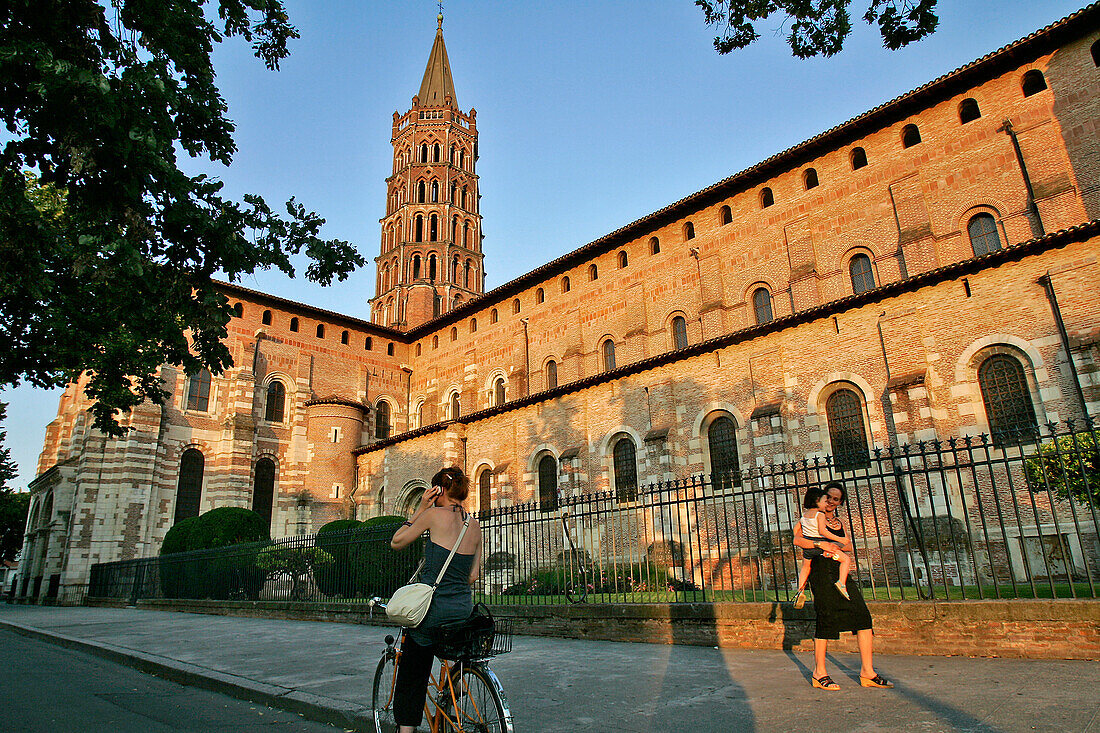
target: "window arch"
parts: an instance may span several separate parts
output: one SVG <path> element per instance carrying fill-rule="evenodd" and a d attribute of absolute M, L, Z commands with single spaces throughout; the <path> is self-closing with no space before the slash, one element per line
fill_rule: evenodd
<path fill-rule="evenodd" d="M 554 511 L 558 509 L 558 494 L 557 490 L 558 470 L 557 462 L 553 455 L 547 453 L 540 458 L 537 465 L 538 479 L 538 491 L 540 510 L 544 512 Z"/>
<path fill-rule="evenodd" d="M 654 236 L 650 238 L 649 243 L 650 251 L 651 255 L 655 255 L 660 253 L 660 242 L 658 237 Z"/>
<path fill-rule="evenodd" d="M 570 279 L 568 276 L 564 276 L 561 281 L 561 292 L 566 293 L 570 291 Z"/>
<path fill-rule="evenodd" d="M 717 490 L 728 490 L 741 484 L 736 431 L 736 424 L 729 416 L 721 415 L 711 422 L 707 430 L 707 437 L 713 488 Z"/>
<path fill-rule="evenodd" d="M 426 143 L 422 143 L 420 146 L 420 162 L 428 162 L 428 147 Z"/>
<path fill-rule="evenodd" d="M 432 336 L 432 348 L 434 349 L 438 349 L 439 341 L 438 334 Z"/>
<path fill-rule="evenodd" d="M 434 282 L 437 277 L 438 263 L 436 254 L 433 252 L 428 255 L 428 276 L 430 281 Z"/>
<path fill-rule="evenodd" d="M 458 335 L 458 331 L 456 326 L 452 326 L 450 333 L 450 338 L 452 342 L 457 341 Z"/>
<path fill-rule="evenodd" d="M 628 255 L 625 250 L 621 250 L 618 254 L 618 266 L 621 270 L 628 266 Z"/>
<path fill-rule="evenodd" d="M 372 350 L 373 343 L 371 336 L 366 336 L 364 343 L 364 350 Z"/>
<path fill-rule="evenodd" d="M 754 313 L 756 324 L 760 325 L 768 323 L 774 319 L 772 305 L 772 299 L 771 294 L 766 287 L 758 287 L 753 293 L 752 297 Z"/>
<path fill-rule="evenodd" d="M 863 253 L 859 253 L 852 257 L 849 263 L 849 270 L 853 292 L 857 295 L 872 289 L 875 287 L 875 283 L 871 261 L 869 256 Z"/>
<path fill-rule="evenodd" d="M 422 214 L 417 214 L 414 221 L 415 239 L 416 242 L 423 242 L 424 223 Z"/>
<path fill-rule="evenodd" d="M 276 467 L 274 461 L 267 457 L 260 457 L 255 466 L 252 510 L 264 518 L 266 524 L 270 526 L 273 511 L 274 493 L 274 484 L 276 472 Z"/>
<path fill-rule="evenodd" d="M 469 331 L 472 333 L 477 331 L 478 325 L 476 318 L 471 318 L 469 322 Z"/>
<path fill-rule="evenodd" d="M 438 216 L 436 213 L 432 213 L 429 218 L 429 241 L 438 241 L 439 237 Z"/>
<path fill-rule="evenodd" d="M 391 416 L 389 403 L 384 400 L 379 400 L 376 405 L 375 416 L 375 437 L 378 439 L 385 439 L 391 436 Z"/>
<path fill-rule="evenodd" d="M 490 312 L 490 324 L 494 324 L 498 322 L 499 318 L 498 310 L 494 307 Z"/>
<path fill-rule="evenodd" d="M 521 304 L 519 299 L 515 298 L 512 302 L 512 314 L 516 314 L 520 313 L 521 309 Z"/>
<path fill-rule="evenodd" d="M 417 253 L 413 255 L 412 262 L 412 280 L 420 279 L 421 275 L 421 255 Z"/>
<path fill-rule="evenodd" d="M 958 111 L 959 120 L 962 125 L 982 117 L 978 103 L 972 98 L 966 98 L 959 103 Z"/>
<path fill-rule="evenodd" d="M 417 203 L 425 203 L 426 199 L 426 185 L 424 180 L 419 180 L 417 186 Z"/>
<path fill-rule="evenodd" d="M 594 263 L 589 265 L 588 270 L 588 277 L 591 282 L 598 279 L 598 266 Z"/>
<path fill-rule="evenodd" d="M 325 335 L 325 329 L 323 324 L 318 324 L 316 328 L 316 338 L 323 339 Z"/>
<path fill-rule="evenodd" d="M 612 452 L 614 486 L 617 499 L 621 502 L 634 501 L 637 497 L 638 490 L 637 481 L 636 449 L 632 439 L 627 436 L 622 436 L 614 444 Z"/>
<path fill-rule="evenodd" d="M 449 400 L 449 418 L 452 420 L 456 420 L 460 418 L 461 414 L 461 409 L 460 396 L 458 390 L 451 393 Z"/>
<path fill-rule="evenodd" d="M 439 186 L 437 180 L 433 180 L 431 186 L 431 203 L 439 203 Z"/>
<path fill-rule="evenodd" d="M 612 338 L 608 338 L 602 342 L 601 349 L 603 364 L 603 371 L 610 371 L 616 368 L 615 363 L 615 343 Z"/>
<path fill-rule="evenodd" d="M 393 356 L 394 354 L 394 344 L 391 342 L 387 344 L 387 355 L 389 356 Z"/>
<path fill-rule="evenodd" d="M 770 187 L 766 187 L 760 190 L 760 202 L 761 208 L 771 207 L 774 203 L 774 195 L 772 190 Z"/>
<path fill-rule="evenodd" d="M 978 368 L 978 379 L 994 444 L 1000 447 L 1034 439 L 1038 425 L 1025 371 L 1019 360 L 1008 354 L 998 353 L 987 357 Z"/>
<path fill-rule="evenodd" d="M 830 394 L 826 401 L 826 416 L 835 468 L 840 472 L 869 466 L 869 451 L 863 413 L 863 400 L 855 390 L 847 387 L 841 387 Z"/>
<path fill-rule="evenodd" d="M 202 369 L 189 378 L 186 405 L 186 409 L 204 412 L 208 412 L 211 387 L 211 373 L 206 369 Z"/>
<path fill-rule="evenodd" d="M 269 310 L 264 310 L 262 314 L 262 325 L 272 325 L 272 312 Z"/>
<path fill-rule="evenodd" d="M 732 223 L 732 212 L 729 205 L 723 205 L 719 211 L 719 221 L 720 225 L 724 225 Z"/>
<path fill-rule="evenodd" d="M 687 319 L 680 315 L 675 315 L 671 322 L 673 341 L 673 348 L 677 350 L 688 347 Z"/>
<path fill-rule="evenodd" d="M 1092 44 L 1090 51 L 1095 66 L 1100 67 L 1100 39 Z"/>
<path fill-rule="evenodd" d="M 557 362 L 551 358 L 546 364 L 546 389 L 555 389 L 558 385 L 558 375 Z"/>
<path fill-rule="evenodd" d="M 854 147 L 849 155 L 851 167 L 854 171 L 855 170 L 865 167 L 868 163 L 866 152 L 864 148 L 860 147 Z"/>
<path fill-rule="evenodd" d="M 1021 83 L 1022 92 L 1025 97 L 1031 96 L 1047 89 L 1047 83 L 1043 74 L 1039 69 L 1032 69 L 1025 73 L 1022 78 Z"/>
<path fill-rule="evenodd" d="M 422 355 L 422 344 L 417 342 L 415 352 L 418 357 Z"/>
<path fill-rule="evenodd" d="M 535 298 L 537 304 L 542 304 L 545 300 L 545 293 L 544 288 L 540 287 L 536 289 Z"/>
<path fill-rule="evenodd" d="M 183 452 L 180 460 L 176 499 L 176 503 L 173 524 L 185 519 L 198 516 L 200 504 L 204 467 L 204 456 L 198 449 L 190 448 Z"/>
<path fill-rule="evenodd" d="M 1002 245 L 997 228 L 996 222 L 993 216 L 987 213 L 979 213 L 970 219 L 967 226 L 968 235 L 975 256 L 979 256 L 1002 249 Z"/>
<path fill-rule="evenodd" d="M 286 392 L 285 387 L 281 381 L 276 379 L 271 381 L 268 386 L 266 394 L 265 415 L 265 421 L 279 423 L 284 422 L 285 414 L 285 410 Z"/>
<path fill-rule="evenodd" d="M 918 127 L 914 124 L 908 124 L 902 129 L 901 138 L 903 148 L 908 148 L 920 143 L 922 140 Z"/>
<path fill-rule="evenodd" d="M 350 336 L 349 332 L 345 329 L 341 334 L 341 344 L 345 345 L 349 345 Z"/>
<path fill-rule="evenodd" d="M 695 238 L 695 232 L 693 223 L 690 220 L 683 225 L 683 237 L 685 241 Z"/>
<path fill-rule="evenodd" d="M 815 168 L 808 168 L 803 173 L 803 181 L 805 189 L 809 190 L 818 186 L 819 185 L 818 174 Z"/>
<path fill-rule="evenodd" d="M 299 319 L 296 317 L 292 317 L 290 323 L 290 332 L 299 332 Z"/>
<path fill-rule="evenodd" d="M 433 156 L 433 162 L 440 162 L 441 158 L 441 149 L 439 144 L 435 143 L 432 148 Z"/>
<path fill-rule="evenodd" d="M 236 302 L 232 308 L 234 316 L 238 318 L 243 318 L 243 314 L 244 312 L 242 303 Z"/>
<path fill-rule="evenodd" d="M 493 382 L 492 391 L 492 406 L 499 406 L 504 404 L 506 400 L 506 385 L 505 380 L 502 376 L 498 376 Z"/>
<path fill-rule="evenodd" d="M 481 512 L 486 512 L 490 511 L 492 507 L 491 498 L 491 483 L 492 471 L 489 467 L 485 467 L 480 473 L 478 478 L 479 500 L 479 508 Z"/>

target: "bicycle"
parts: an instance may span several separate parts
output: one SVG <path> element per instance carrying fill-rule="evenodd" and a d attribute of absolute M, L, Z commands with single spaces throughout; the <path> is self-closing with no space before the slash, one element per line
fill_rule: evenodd
<path fill-rule="evenodd" d="M 509 620 L 496 620 L 487 626 L 474 624 L 457 627 L 443 638 L 436 649 L 440 667 L 430 674 L 424 716 L 430 733 L 514 733 L 512 715 L 499 680 L 486 661 L 491 657 L 511 650 L 511 629 Z M 377 665 L 372 688 L 372 709 L 376 733 L 394 733 L 397 729 L 393 711 L 394 684 L 401 655 L 400 642 L 388 634 L 385 638 L 386 647 Z M 374 607 L 386 608 L 377 597 L 368 601 L 372 616 Z"/>
<path fill-rule="evenodd" d="M 564 505 L 560 507 L 560 517 L 564 538 L 570 549 L 562 568 L 565 594 L 568 601 L 574 604 L 582 603 L 586 600 L 588 592 L 588 571 L 584 556 L 577 548 L 571 535 L 567 521 L 569 511 Z"/>

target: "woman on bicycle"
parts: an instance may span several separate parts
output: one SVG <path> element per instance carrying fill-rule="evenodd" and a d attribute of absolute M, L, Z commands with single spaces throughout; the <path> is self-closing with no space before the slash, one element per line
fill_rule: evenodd
<path fill-rule="evenodd" d="M 467 520 L 469 525 L 443 578 L 434 592 L 429 610 L 421 624 L 414 629 L 405 629 L 402 644 L 402 653 L 394 688 L 393 710 L 399 733 L 412 733 L 422 720 L 430 671 L 434 660 L 433 631 L 443 625 L 469 618 L 473 609 L 471 586 L 478 578 L 482 547 L 481 534 L 477 519 L 466 512 L 462 505 L 468 494 L 469 481 L 458 467 L 446 467 L 432 477 L 431 488 L 425 492 L 418 510 L 394 534 L 390 544 L 396 551 L 406 548 L 425 532 L 429 531 L 429 540 L 425 545 L 425 561 L 420 578 L 435 579 L 457 541 Z"/>

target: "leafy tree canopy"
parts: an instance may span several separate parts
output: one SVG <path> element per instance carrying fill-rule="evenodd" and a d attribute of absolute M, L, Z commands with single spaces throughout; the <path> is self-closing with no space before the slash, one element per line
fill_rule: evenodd
<path fill-rule="evenodd" d="M 222 183 L 205 175 L 187 176 L 177 164 L 180 154 L 229 165 L 236 150 L 226 104 L 217 89 L 211 55 L 214 44 L 236 36 L 251 44 L 255 55 L 272 71 L 287 54 L 287 42 L 298 36 L 279 0 L 113 0 L 10 0 L 0 5 L 0 117 L 6 131 L 0 157 L 0 348 L 0 386 L 26 380 L 39 387 L 61 386 L 86 373 L 95 426 L 112 435 L 122 434 L 117 415 L 149 398 L 160 403 L 166 396 L 158 374 L 160 364 L 182 365 L 190 374 L 205 366 L 217 374 L 233 364 L 224 342 L 232 310 L 210 279 L 219 271 L 232 281 L 271 266 L 293 276 L 292 256 L 303 252 L 311 260 L 305 276 L 325 285 L 365 263 L 348 242 L 318 238 L 324 220 L 291 198 L 281 215 L 255 194 L 234 202 L 221 196 Z"/>
<path fill-rule="evenodd" d="M 0 559 L 11 561 L 15 558 L 23 544 L 30 497 L 30 493 L 13 491 L 9 483 L 17 475 L 17 467 L 10 455 L 10 449 L 5 446 L 6 431 L 0 431 Z M 5 420 L 7 404 L 0 401 L 0 424 Z"/>
<path fill-rule="evenodd" d="M 851 0 L 694 0 L 703 11 L 707 25 L 718 29 L 719 33 L 714 40 L 714 45 L 719 54 L 727 54 L 736 49 L 744 48 L 759 38 L 755 24 L 777 13 L 783 13 L 791 24 L 787 39 L 795 57 L 806 58 L 821 55 L 828 57 L 839 52 L 852 29 L 850 16 L 848 11 Z M 935 31 L 939 21 L 934 11 L 938 0 L 870 0 L 870 5 L 863 18 L 868 24 L 877 24 L 885 47 L 893 51 L 919 40 Z"/>

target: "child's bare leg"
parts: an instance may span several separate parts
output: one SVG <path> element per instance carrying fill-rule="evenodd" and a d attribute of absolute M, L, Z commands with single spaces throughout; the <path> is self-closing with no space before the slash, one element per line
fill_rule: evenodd
<path fill-rule="evenodd" d="M 811 560 L 807 559 L 804 559 L 801 564 L 798 579 L 798 584 L 797 589 L 800 593 L 804 591 L 807 584 L 811 566 Z"/>
<path fill-rule="evenodd" d="M 840 565 L 839 574 L 839 578 L 835 585 L 845 598 L 849 598 L 846 586 L 851 564 L 851 558 L 845 553 L 838 551 L 834 555 L 834 559 L 838 561 Z"/>

